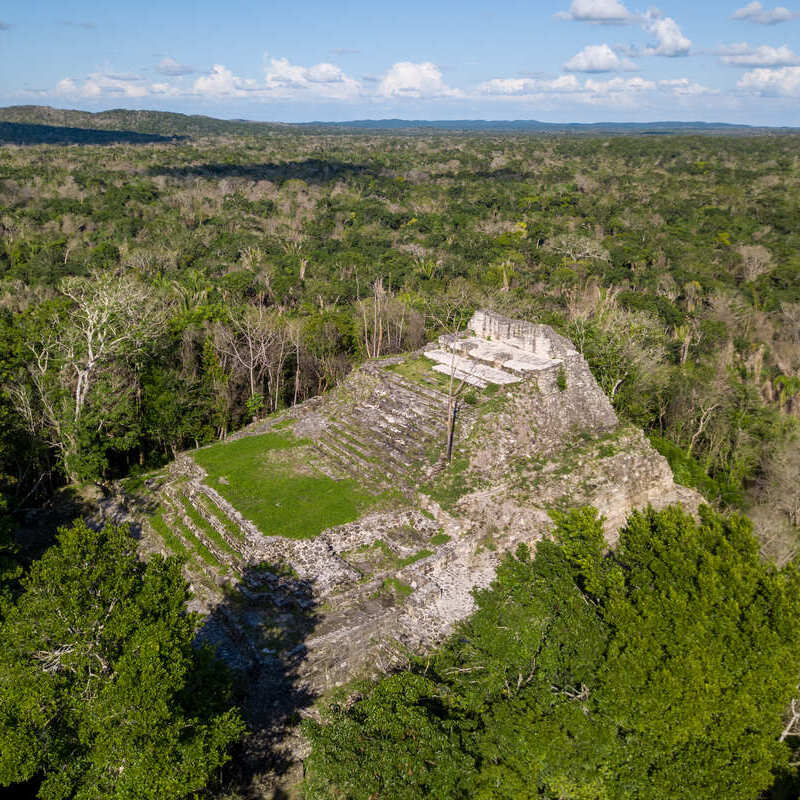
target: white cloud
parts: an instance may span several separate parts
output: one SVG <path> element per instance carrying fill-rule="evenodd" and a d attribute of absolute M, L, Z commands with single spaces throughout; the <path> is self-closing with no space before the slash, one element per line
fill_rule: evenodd
<path fill-rule="evenodd" d="M 619 0 L 572 0 L 569 12 L 558 12 L 555 16 L 559 18 L 596 23 L 615 24 L 624 24 L 633 20 L 634 16 Z"/>
<path fill-rule="evenodd" d="M 689 97 L 719 94 L 719 91 L 695 82 L 691 81 L 687 78 L 659 80 L 659 88 L 673 95 L 680 97 Z"/>
<path fill-rule="evenodd" d="M 658 11 L 654 10 L 647 14 L 642 23 L 644 30 L 656 37 L 657 44 L 647 48 L 642 52 L 646 55 L 657 55 L 670 57 L 683 56 L 687 55 L 691 46 L 691 41 L 683 35 L 677 23 L 671 17 L 662 17 Z"/>
<path fill-rule="evenodd" d="M 605 81 L 600 81 L 593 79 L 587 79 L 584 85 L 584 89 L 595 94 L 605 95 L 609 95 L 617 93 L 638 93 L 651 90 L 657 88 L 654 82 L 639 77 L 631 78 L 624 78 L 618 77 Z"/>
<path fill-rule="evenodd" d="M 155 96 L 177 97 L 186 94 L 184 90 L 166 83 L 161 82 L 159 83 L 155 83 L 150 86 L 150 93 Z"/>
<path fill-rule="evenodd" d="M 358 98 L 362 91 L 361 83 L 348 76 L 338 67 L 329 63 L 322 63 L 309 67 L 292 64 L 287 58 L 271 58 L 265 75 L 265 88 L 270 96 L 291 98 L 300 95 L 342 100 Z"/>
<path fill-rule="evenodd" d="M 789 21 L 799 16 L 800 13 L 791 11 L 784 7 L 778 6 L 771 10 L 765 9 L 760 2 L 751 2 L 731 15 L 733 19 L 742 20 L 768 25 Z"/>
<path fill-rule="evenodd" d="M 476 88 L 479 94 L 494 96 L 525 96 L 550 93 L 569 93 L 581 91 L 582 87 L 578 79 L 573 75 L 564 75 L 552 80 L 547 80 L 528 78 L 496 78 L 482 83 Z"/>
<path fill-rule="evenodd" d="M 463 96 L 463 92 L 446 85 L 442 78 L 441 72 L 437 66 L 430 62 L 415 63 L 411 62 L 397 62 L 386 73 L 378 86 L 377 93 L 384 97 L 432 98 L 437 97 L 454 97 Z"/>
<path fill-rule="evenodd" d="M 159 63 L 156 68 L 156 71 L 163 75 L 172 76 L 181 76 L 190 74 L 196 71 L 191 67 L 181 64 L 173 58 L 165 57 Z"/>
<path fill-rule="evenodd" d="M 777 69 L 759 68 L 745 73 L 739 81 L 737 85 L 740 89 L 761 95 L 772 96 L 800 97 L 800 67 L 794 66 Z"/>
<path fill-rule="evenodd" d="M 308 67 L 291 63 L 287 58 L 270 58 L 266 68 L 264 81 L 236 76 L 226 66 L 217 64 L 209 74 L 197 78 L 194 83 L 194 91 L 199 94 L 212 97 L 258 97 L 264 99 L 288 99 L 309 98 L 337 100 L 355 100 L 362 92 L 361 83 L 346 75 L 339 67 L 329 63 L 322 63 Z"/>
<path fill-rule="evenodd" d="M 117 75 L 98 73 L 91 73 L 81 85 L 71 78 L 65 78 L 58 82 L 53 93 L 59 95 L 76 96 L 87 98 L 97 98 L 105 95 L 121 97 L 138 98 L 146 96 L 150 91 L 139 76 L 131 75 Z"/>
<path fill-rule="evenodd" d="M 605 43 L 601 45 L 588 45 L 564 64 L 564 69 L 568 71 L 594 73 L 621 71 L 635 71 L 638 67 L 628 59 L 622 59 Z"/>
<path fill-rule="evenodd" d="M 673 18 L 664 16 L 659 9 L 652 7 L 645 13 L 632 13 L 618 0 L 572 0 L 569 12 L 556 13 L 557 18 L 595 23 L 636 24 L 656 38 L 656 43 L 641 50 L 641 55 L 653 55 L 673 57 L 688 55 L 692 43 L 681 31 L 677 23 Z"/>
<path fill-rule="evenodd" d="M 739 44 L 731 46 L 735 51 L 722 55 L 722 61 L 728 64 L 740 66 L 792 66 L 800 64 L 800 57 L 785 44 L 780 47 L 773 47 L 765 45 L 752 49 L 745 45 L 743 50 Z"/>
<path fill-rule="evenodd" d="M 58 95 L 75 95 L 79 93 L 79 90 L 75 82 L 72 78 L 64 78 L 57 83 L 54 92 Z"/>
<path fill-rule="evenodd" d="M 551 80 L 527 78 L 497 78 L 483 83 L 477 89 L 477 93 L 490 97 L 531 101 L 541 101 L 549 98 L 586 104 L 606 105 L 620 107 L 632 107 L 642 94 L 655 89 L 657 84 L 639 77 L 631 78 L 616 77 L 605 81 L 589 78 L 582 82 L 574 75 L 564 75 Z"/>
<path fill-rule="evenodd" d="M 255 81 L 251 79 L 242 78 L 233 74 L 231 70 L 223 65 L 215 64 L 211 72 L 196 79 L 193 85 L 194 92 L 202 95 L 220 98 L 225 97 L 247 97 L 258 91 L 259 87 Z"/>

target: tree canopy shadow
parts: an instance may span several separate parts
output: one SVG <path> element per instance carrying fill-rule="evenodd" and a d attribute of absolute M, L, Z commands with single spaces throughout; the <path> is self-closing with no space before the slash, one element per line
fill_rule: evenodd
<path fill-rule="evenodd" d="M 243 794 L 252 791 L 257 783 L 274 782 L 270 789 L 275 797 L 282 797 L 281 780 L 291 780 L 290 772 L 299 766 L 295 752 L 298 742 L 297 728 L 301 712 L 314 702 L 316 696 L 303 684 L 299 673 L 307 655 L 306 641 L 319 621 L 311 581 L 298 579 L 279 566 L 261 564 L 247 568 L 236 586 L 226 591 L 224 599 L 205 620 L 197 636 L 198 643 L 210 644 L 216 651 L 217 656 L 233 673 L 237 699 L 249 730 L 228 768 L 226 782 Z"/>
<path fill-rule="evenodd" d="M 163 175 L 180 178 L 198 177 L 219 178 L 229 178 L 236 177 L 254 180 L 267 180 L 279 183 L 289 180 L 297 179 L 320 184 L 355 175 L 375 175 L 374 170 L 367 166 L 331 160 L 312 158 L 304 160 L 279 163 L 205 163 L 171 167 L 163 165 L 151 167 L 149 171 L 150 176 Z"/>
<path fill-rule="evenodd" d="M 128 131 L 105 130 L 9 122 L 0 122 L 0 144 L 11 144 L 24 145 L 47 144 L 61 145 L 68 144 L 102 145 L 111 144 L 146 144 L 176 142 L 187 138 L 182 136 L 169 136 Z"/>

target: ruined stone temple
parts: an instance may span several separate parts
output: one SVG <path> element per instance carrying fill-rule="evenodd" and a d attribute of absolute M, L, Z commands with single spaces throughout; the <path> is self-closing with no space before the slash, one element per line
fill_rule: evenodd
<path fill-rule="evenodd" d="M 417 353 L 366 362 L 334 390 L 239 432 L 235 438 L 285 432 L 297 438 L 297 448 L 265 452 L 264 459 L 273 467 L 335 481 L 353 480 L 376 496 L 376 505 L 360 517 L 305 539 L 286 538 L 258 528 L 231 500 L 229 479 L 208 477 L 189 452 L 149 483 L 163 508 L 163 522 L 190 547 L 199 540 L 224 570 L 198 558 L 187 569 L 198 609 L 210 614 L 203 632 L 232 663 L 256 671 L 268 687 L 273 672 L 291 670 L 293 683 L 314 694 L 361 674 L 390 666 L 404 649 L 418 651 L 439 641 L 473 609 L 472 589 L 489 585 L 502 554 L 548 534 L 551 510 L 591 504 L 604 515 L 610 543 L 631 508 L 680 502 L 696 508 L 697 494 L 674 484 L 669 466 L 638 430 L 621 424 L 578 350 L 549 327 L 478 311 L 463 332 L 446 335 Z M 458 399 L 454 455 L 448 464 L 443 455 L 451 395 Z M 156 529 L 145 526 L 145 547 L 164 550 L 167 545 Z M 237 602 L 221 602 L 221 584 L 230 587 Z"/>

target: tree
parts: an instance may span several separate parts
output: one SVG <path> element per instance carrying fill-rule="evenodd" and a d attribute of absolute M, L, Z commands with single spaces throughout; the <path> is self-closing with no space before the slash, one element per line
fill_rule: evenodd
<path fill-rule="evenodd" d="M 799 575 L 794 567 L 779 571 L 761 561 L 750 522 L 740 515 L 724 516 L 703 507 L 699 523 L 676 506 L 660 512 L 633 513 L 621 535 L 619 546 L 608 565 L 598 597 L 612 638 L 605 660 L 599 671 L 595 706 L 616 723 L 618 739 L 625 744 L 616 769 L 614 797 L 699 797 L 754 798 L 771 783 L 773 770 L 788 763 L 788 749 L 780 740 L 782 716 L 792 698 L 800 671 Z"/>
<path fill-rule="evenodd" d="M 8 389 L 18 411 L 32 432 L 43 434 L 58 453 L 66 475 L 73 482 L 96 475 L 101 467 L 102 456 L 85 459 L 88 439 L 111 419 L 132 386 L 124 374 L 158 329 L 159 308 L 150 289 L 131 278 L 96 272 L 86 277 L 65 278 L 60 285 L 63 307 L 53 306 L 50 318 L 37 320 L 27 339 L 28 358 L 26 376 L 12 383 Z M 95 391 L 100 381 L 106 381 L 104 391 Z M 99 406 L 91 416 L 87 413 L 92 405 Z"/>
<path fill-rule="evenodd" d="M 615 291 L 590 285 L 568 298 L 569 335 L 589 364 L 596 379 L 618 410 L 624 409 L 636 421 L 645 421 L 652 412 L 643 406 L 647 399 L 656 394 L 666 381 L 664 366 L 666 360 L 665 333 L 662 325 L 646 311 L 627 311 L 618 304 Z"/>
<path fill-rule="evenodd" d="M 125 528 L 108 526 L 97 532 L 80 522 L 60 530 L 57 544 L 35 563 L 23 582 L 23 592 L 0 628 L 0 786 L 36 779 L 42 800 L 150 797 L 182 799 L 202 789 L 228 759 L 228 747 L 243 733 L 243 725 L 228 699 L 222 674 L 207 652 L 192 649 L 196 620 L 184 607 L 190 594 L 177 559 L 156 556 L 146 565 L 137 559 L 136 542 Z"/>
<path fill-rule="evenodd" d="M 313 753 L 307 762 L 309 798 L 425 797 L 443 798 L 589 800 L 730 798 L 752 800 L 772 784 L 774 773 L 787 767 L 794 720 L 789 708 L 800 672 L 800 576 L 794 567 L 778 570 L 762 562 L 749 522 L 741 516 L 725 517 L 704 506 L 699 521 L 677 507 L 632 513 L 615 550 L 606 554 L 602 521 L 591 508 L 556 515 L 555 541 L 538 542 L 534 559 L 524 547 L 501 563 L 491 589 L 476 592 L 477 611 L 438 652 L 413 662 L 411 669 L 360 690 L 359 695 L 329 707 L 323 724 L 307 723 Z"/>

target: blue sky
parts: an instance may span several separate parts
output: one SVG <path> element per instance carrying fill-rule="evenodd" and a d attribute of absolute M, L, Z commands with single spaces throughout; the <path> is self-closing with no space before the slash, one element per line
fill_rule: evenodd
<path fill-rule="evenodd" d="M 791 3 L 707 0 L 664 0 L 657 7 L 612 0 L 445 2 L 414 0 L 398 3 L 357 0 L 244 3 L 240 0 L 113 3 L 90 0 L 31 0 L 0 6 L 0 105 L 32 103 L 90 110 L 125 107 L 170 110 L 232 118 L 297 121 L 395 117 L 437 119 L 479 118 L 560 121 L 605 121 L 700 120 L 800 126 L 800 0 Z"/>

